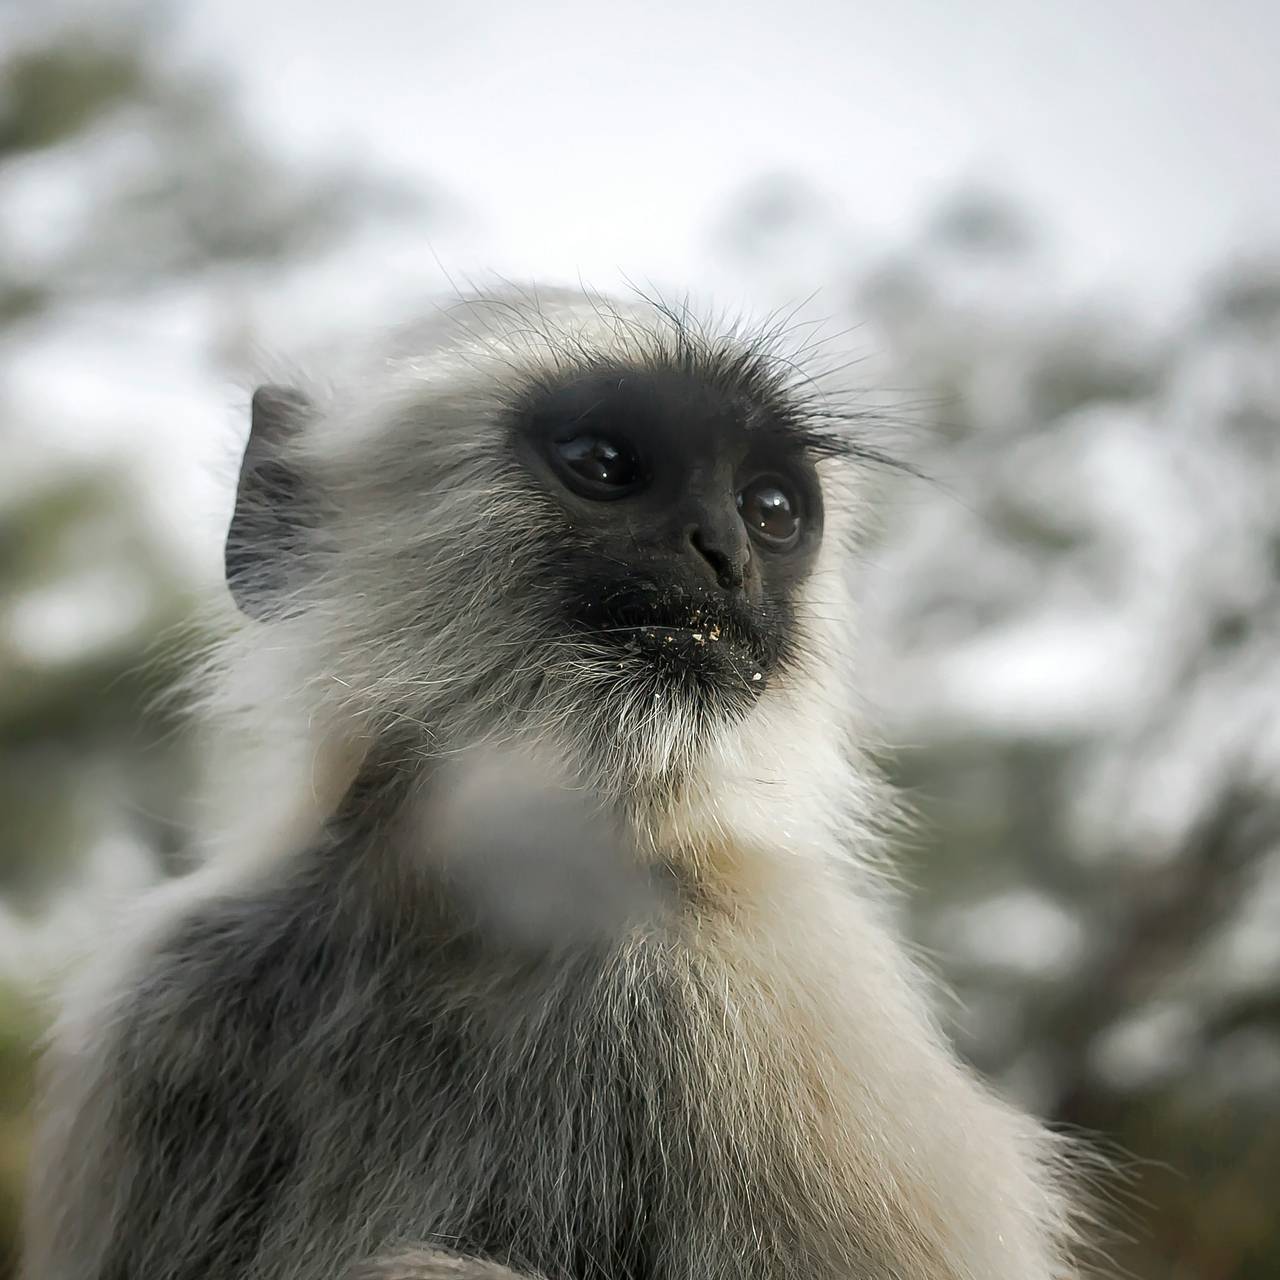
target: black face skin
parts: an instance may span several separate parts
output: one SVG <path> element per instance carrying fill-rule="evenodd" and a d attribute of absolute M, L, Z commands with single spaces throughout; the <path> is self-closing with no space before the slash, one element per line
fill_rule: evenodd
<path fill-rule="evenodd" d="M 564 618 L 577 633 L 618 647 L 620 661 L 632 653 L 681 678 L 691 674 L 715 687 L 759 686 L 791 657 L 795 638 L 795 600 L 822 541 L 822 498 L 812 461 L 789 427 L 783 410 L 737 388 L 723 387 L 687 369 L 596 369 L 531 392 L 515 416 L 514 442 L 518 456 L 566 513 L 563 534 L 546 550 L 562 568 Z"/>

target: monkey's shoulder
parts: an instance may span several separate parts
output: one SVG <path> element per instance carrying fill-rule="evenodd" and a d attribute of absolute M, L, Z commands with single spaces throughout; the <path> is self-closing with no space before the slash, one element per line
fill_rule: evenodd
<path fill-rule="evenodd" d="M 361 925 L 350 910 L 303 885 L 287 883 L 191 904 L 158 933 L 135 960 L 123 994 L 118 1025 L 134 1047 L 137 1062 L 162 1055 L 170 1062 L 212 1050 L 219 1061 L 240 1058 L 260 1069 L 274 1061 L 286 1062 L 342 1024 L 341 1013 L 352 1019 L 362 1007 L 369 1013 L 391 993 L 395 942 L 385 931 Z"/>
<path fill-rule="evenodd" d="M 587 1089 L 661 1057 L 675 1031 L 668 980 L 654 950 L 620 956 L 606 947 L 583 946 L 542 953 L 520 953 L 486 943 L 445 914 L 398 912 L 368 900 L 349 901 L 330 887 L 302 877 L 247 894 L 197 903 L 170 924 L 138 961 L 114 1023 L 117 1049 L 145 1096 L 155 1099 L 158 1078 L 188 1088 L 208 1076 L 225 1085 L 237 1078 L 255 1098 L 277 1096 L 290 1107 L 328 1093 L 333 1103 L 383 1085 L 389 1075 L 403 1076 L 397 1093 L 424 1114 L 461 1105 L 493 1088 L 495 1096 L 542 1071 L 564 1080 L 565 1069 Z"/>
<path fill-rule="evenodd" d="M 337 1252 L 369 1251 L 384 1240 L 445 1235 L 481 1255 L 522 1258 L 552 1274 L 577 1274 L 576 1255 L 623 1258 L 618 1274 L 644 1274 L 644 1206 L 663 1179 L 663 1140 L 649 1131 L 653 1115 L 674 1101 L 675 1059 L 661 981 L 635 975 L 638 962 L 586 947 L 549 955 L 514 955 L 426 919 L 416 931 L 370 907 L 295 886 L 254 896 L 202 903 L 174 922 L 143 961 L 115 1024 L 115 1114 L 136 1158 L 141 1199 L 168 1185 L 211 1225 L 201 1258 L 219 1263 L 245 1249 L 284 1201 L 307 1231 L 329 1238 Z"/>

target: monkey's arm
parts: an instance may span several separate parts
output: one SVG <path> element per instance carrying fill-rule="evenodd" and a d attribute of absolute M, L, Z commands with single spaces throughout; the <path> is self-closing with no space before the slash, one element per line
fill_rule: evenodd
<path fill-rule="evenodd" d="M 431 1249 L 416 1249 L 390 1255 L 360 1264 L 351 1270 L 343 1280 L 535 1280 L 531 1273 L 517 1272 L 499 1264 Z"/>

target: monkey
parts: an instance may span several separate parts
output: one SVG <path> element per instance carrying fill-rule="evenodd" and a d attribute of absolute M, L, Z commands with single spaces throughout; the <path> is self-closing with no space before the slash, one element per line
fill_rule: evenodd
<path fill-rule="evenodd" d="M 876 472 L 889 459 L 869 424 L 808 376 L 778 329 L 712 323 L 643 295 L 613 300 L 583 291 L 502 288 L 462 296 L 313 379 L 263 384 L 254 394 L 224 561 L 237 619 L 211 660 L 208 698 L 256 761 L 230 806 L 261 818 L 262 840 L 238 833 L 197 869 L 150 892 L 64 996 L 43 1067 L 26 1223 L 25 1280 L 1063 1280 L 1083 1274 L 1084 1203 L 1063 1138 L 997 1097 L 950 1049 L 936 1017 L 932 982 L 899 933 L 887 853 L 897 805 L 875 762 L 857 687 L 850 560 L 864 547 Z"/>

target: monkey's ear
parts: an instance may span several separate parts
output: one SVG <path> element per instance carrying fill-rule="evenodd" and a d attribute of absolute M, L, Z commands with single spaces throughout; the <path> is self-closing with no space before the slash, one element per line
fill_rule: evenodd
<path fill-rule="evenodd" d="M 241 467 L 234 510 L 225 545 L 225 575 L 236 605 L 249 617 L 262 618 L 273 612 L 283 594 L 298 581 L 317 520 L 307 481 L 296 465 L 293 441 L 313 415 L 313 406 L 304 393 L 293 388 L 265 385 L 254 391 L 251 408 L 251 428 Z"/>

